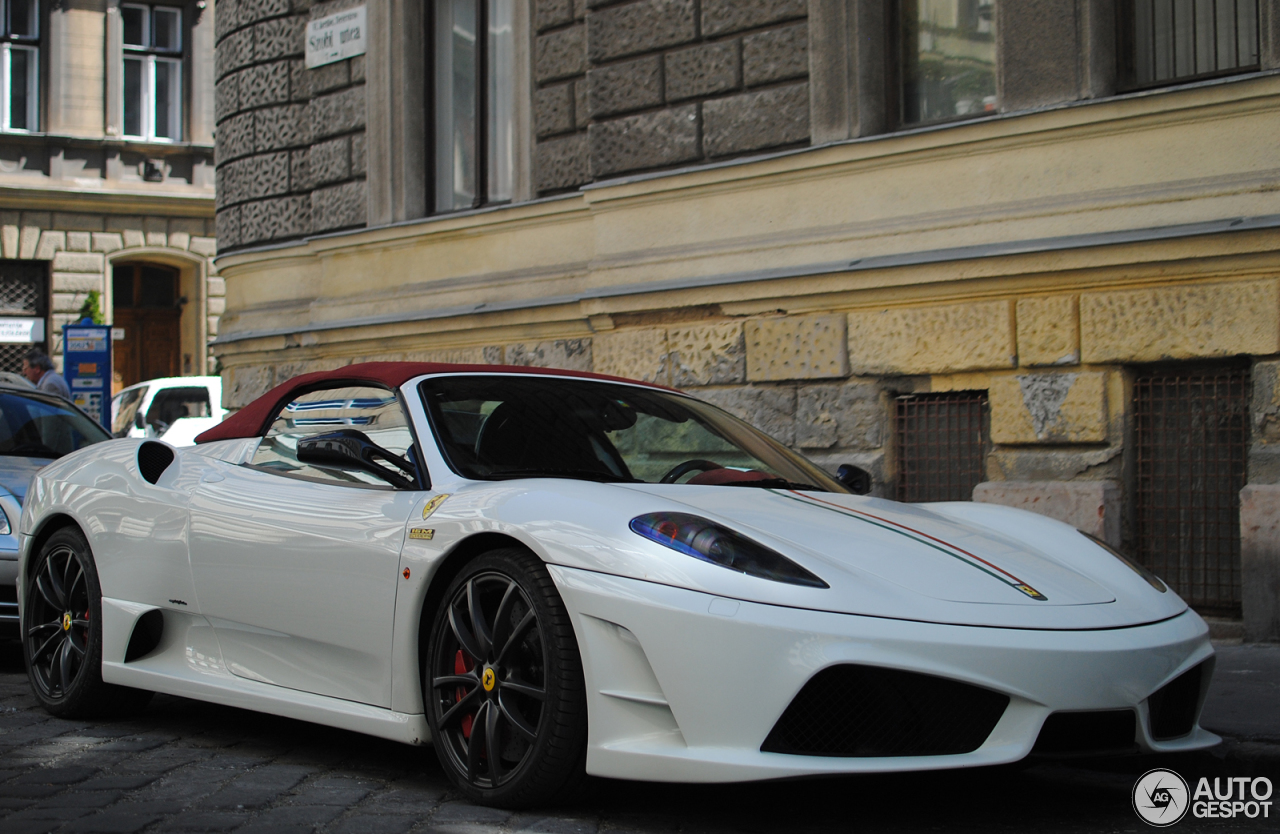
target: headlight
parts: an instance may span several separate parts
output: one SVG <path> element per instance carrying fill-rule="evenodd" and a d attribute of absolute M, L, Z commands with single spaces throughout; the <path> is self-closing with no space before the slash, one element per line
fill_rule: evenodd
<path fill-rule="evenodd" d="M 782 583 L 828 589 L 827 583 L 780 554 L 733 531 L 696 516 L 677 513 L 653 513 L 632 519 L 629 527 L 639 535 L 689 556 L 752 576 Z"/>
<path fill-rule="evenodd" d="M 1150 585 L 1162 594 L 1169 590 L 1163 581 L 1143 566 L 1126 556 L 1097 537 L 1083 531 L 1079 532 L 1122 562 L 1140 576 Z"/>

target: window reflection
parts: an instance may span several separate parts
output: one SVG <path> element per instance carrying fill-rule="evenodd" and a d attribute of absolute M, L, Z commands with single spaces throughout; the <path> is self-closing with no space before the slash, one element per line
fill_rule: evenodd
<path fill-rule="evenodd" d="M 435 211 L 451 211 L 511 199 L 514 163 L 514 0 L 439 0 L 435 5 L 434 31 L 435 167 Z M 476 36 L 481 28 L 486 33 L 482 43 Z"/>
<path fill-rule="evenodd" d="M 1256 69 L 1259 65 L 1258 0 L 1127 0 L 1121 7 L 1122 47 L 1122 87 L 1140 87 Z"/>
<path fill-rule="evenodd" d="M 997 110 L 995 63 L 995 0 L 901 0 L 902 42 L 902 114 L 904 123 L 918 123 L 976 116 Z"/>

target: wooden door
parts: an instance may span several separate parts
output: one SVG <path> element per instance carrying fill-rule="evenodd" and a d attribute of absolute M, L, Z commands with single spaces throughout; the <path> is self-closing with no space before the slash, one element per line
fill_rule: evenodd
<path fill-rule="evenodd" d="M 124 340 L 114 342 L 113 364 L 124 386 L 155 378 L 180 375 L 180 327 L 181 311 L 178 293 L 178 273 L 176 269 L 148 264 L 120 264 L 113 268 L 114 314 L 113 327 L 125 329 Z"/>

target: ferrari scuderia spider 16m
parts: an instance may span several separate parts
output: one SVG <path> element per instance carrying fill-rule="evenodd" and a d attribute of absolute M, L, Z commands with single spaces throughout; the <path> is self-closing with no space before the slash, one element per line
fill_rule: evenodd
<path fill-rule="evenodd" d="M 67 455 L 36 475 L 20 520 L 23 643 L 35 694 L 54 715 L 85 716 L 136 706 L 158 691 L 312 721 L 414 744 L 433 743 L 445 771 L 464 793 L 480 801 L 512 806 L 552 800 L 588 774 L 639 780 L 725 782 L 827 774 L 961 767 L 1018 761 L 1031 754 L 1182 751 L 1217 742 L 1197 721 L 1214 662 L 1206 624 L 1157 578 L 1105 545 L 1055 520 L 1009 508 L 973 503 L 909 505 L 861 495 L 756 429 L 697 399 L 658 386 L 566 371 L 372 362 L 297 378 L 274 389 L 182 450 L 142 438 L 113 440 Z"/>

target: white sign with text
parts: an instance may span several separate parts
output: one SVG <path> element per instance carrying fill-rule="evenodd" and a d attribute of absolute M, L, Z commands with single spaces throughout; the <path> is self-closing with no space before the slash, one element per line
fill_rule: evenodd
<path fill-rule="evenodd" d="M 366 53 L 367 43 L 366 6 L 360 6 L 310 21 L 306 29 L 305 64 L 307 68 L 314 68 Z"/>
<path fill-rule="evenodd" d="M 45 337 L 44 322 L 43 318 L 0 318 L 0 343 L 9 344 L 26 344 L 43 342 Z"/>

